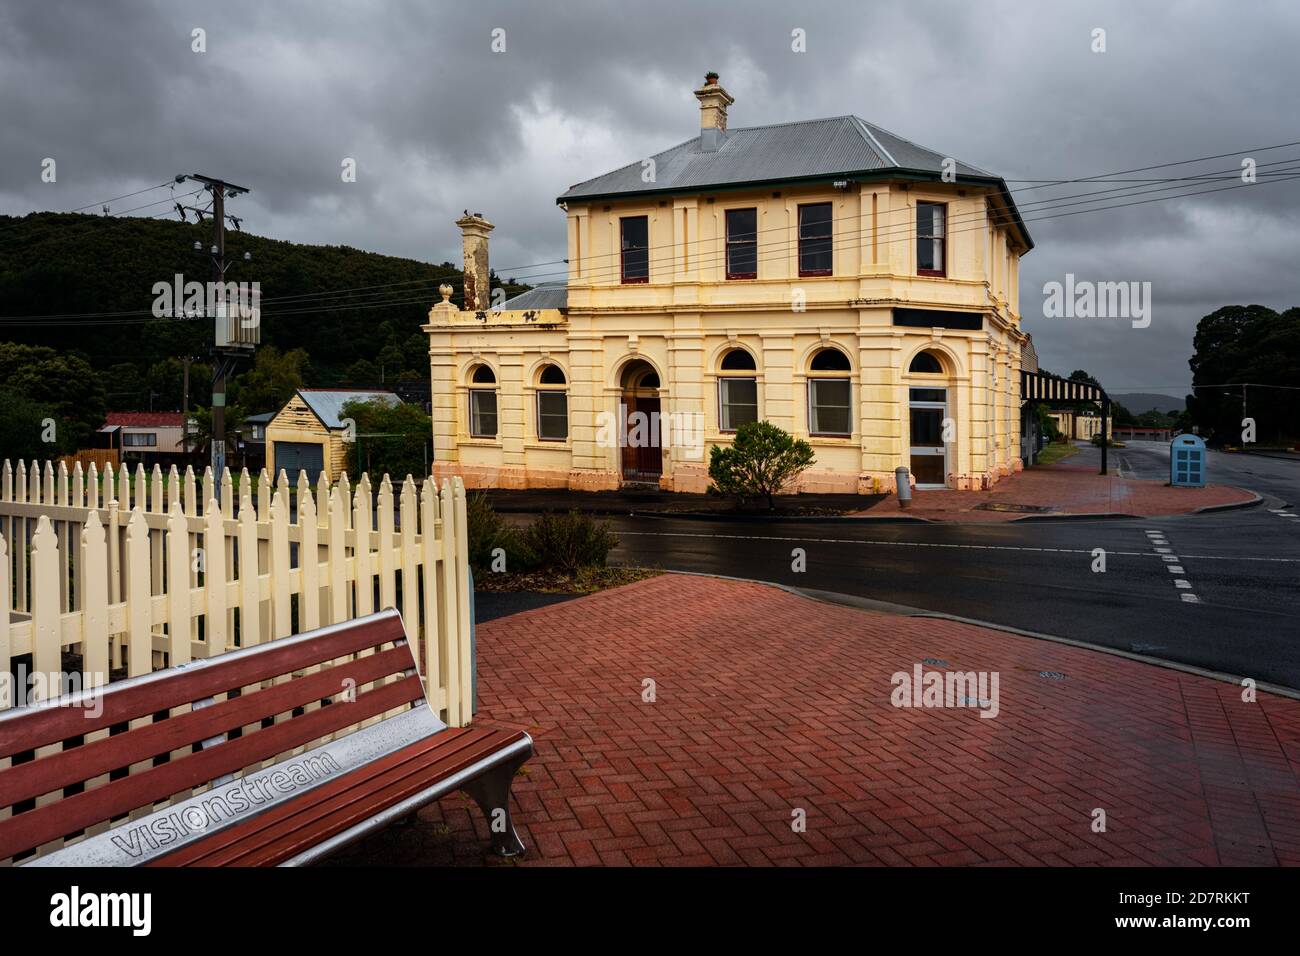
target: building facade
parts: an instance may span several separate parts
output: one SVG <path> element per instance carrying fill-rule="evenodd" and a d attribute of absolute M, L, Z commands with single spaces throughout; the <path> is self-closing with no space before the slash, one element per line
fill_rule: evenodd
<path fill-rule="evenodd" d="M 355 423 L 344 417 L 343 410 L 348 403 L 380 401 L 394 406 L 400 401 L 394 393 L 386 390 L 314 389 L 303 388 L 297 390 L 284 407 L 271 418 L 264 431 L 265 456 L 268 469 L 273 475 L 282 470 L 292 477 L 304 470 L 314 484 L 323 472 L 331 483 L 347 471 L 348 449 L 358 439 Z"/>
<path fill-rule="evenodd" d="M 108 412 L 103 426 L 98 430 L 103 447 L 117 451 L 120 463 L 156 464 L 181 463 L 186 455 L 187 416 L 179 412 Z"/>
<path fill-rule="evenodd" d="M 571 188 L 556 201 L 567 216 L 568 279 L 536 288 L 493 308 L 488 284 L 488 221 L 476 213 L 460 219 L 465 255 L 464 308 L 451 304 L 449 285 L 428 315 L 436 474 L 458 474 L 471 486 L 612 489 L 633 481 L 678 491 L 705 491 L 709 447 L 729 444 L 737 426 L 764 419 L 811 443 L 817 459 L 796 490 L 868 493 L 893 489 L 896 467 L 907 466 L 919 487 L 986 488 L 1021 465 L 1019 259 L 1033 244 L 1001 178 L 917 145 L 853 116 L 729 130 L 726 113 L 734 101 L 711 74 L 699 90 L 700 132 L 684 144 Z"/>

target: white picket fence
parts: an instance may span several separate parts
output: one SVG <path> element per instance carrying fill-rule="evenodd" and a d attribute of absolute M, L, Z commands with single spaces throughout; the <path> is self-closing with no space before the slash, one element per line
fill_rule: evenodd
<path fill-rule="evenodd" d="M 5 461 L 0 472 L 0 667 L 14 671 L 15 658 L 30 654 L 33 698 L 54 697 L 76 675 L 88 687 L 301 632 L 394 606 L 401 612 L 431 699 L 447 724 L 462 727 L 472 719 L 471 622 L 464 487 L 460 481 L 425 481 L 421 490 L 409 475 L 396 491 L 385 475 L 375 496 L 364 474 L 353 491 L 345 477 L 332 488 L 323 478 L 314 490 L 301 472 L 293 495 L 283 470 L 274 485 L 263 470 L 253 499 L 250 474 L 241 473 L 237 504 L 233 477 L 227 469 L 217 484 L 209 468 L 199 481 L 188 467 L 184 473 L 106 468 L 102 477 L 95 468 Z M 67 668 L 65 653 L 80 655 L 79 668 Z M 22 703 L 23 686 L 0 706 Z"/>

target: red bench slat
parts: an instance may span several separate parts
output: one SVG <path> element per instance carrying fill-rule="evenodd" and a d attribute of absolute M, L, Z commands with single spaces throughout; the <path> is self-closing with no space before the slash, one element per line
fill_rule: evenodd
<path fill-rule="evenodd" d="M 233 654 L 230 659 L 211 658 L 202 666 L 171 672 L 158 672 L 159 678 L 116 688 L 110 684 L 102 690 L 103 713 L 94 718 L 88 708 L 75 706 L 39 708 L 27 714 L 0 721 L 0 758 L 45 746 L 211 696 L 278 677 L 386 643 L 406 640 L 400 617 L 395 613 L 304 640 L 277 641 L 252 654 Z"/>
<path fill-rule="evenodd" d="M 524 737 L 520 731 L 467 729 L 450 731 L 412 745 L 321 786 L 242 824 L 226 830 L 149 864 L 155 866 L 274 866 L 347 830 L 447 778 Z M 454 733 L 454 740 L 442 740 Z"/>
<path fill-rule="evenodd" d="M 419 677 L 414 674 L 357 695 L 354 702 L 331 705 L 146 770 L 122 778 L 0 821 L 0 860 L 102 822 L 249 766 L 271 754 L 280 754 L 361 721 L 417 700 L 424 703 L 424 693 Z"/>
<path fill-rule="evenodd" d="M 340 693 L 346 680 L 355 680 L 355 687 L 363 687 L 374 680 L 412 669 L 414 665 L 408 647 L 395 647 L 327 668 L 316 673 L 280 683 L 160 721 L 13 766 L 0 775 L 0 807 L 11 806 L 20 801 L 36 797 L 154 757 L 174 751 Z M 265 758 L 277 757 L 279 750 L 259 755 Z M 350 706 L 343 702 L 332 706 Z"/>
<path fill-rule="evenodd" d="M 430 787 L 525 737 L 520 731 L 466 728 L 445 731 L 428 740 L 420 741 L 270 809 L 244 823 L 226 829 L 149 863 L 153 866 L 266 866 L 281 863 Z"/>

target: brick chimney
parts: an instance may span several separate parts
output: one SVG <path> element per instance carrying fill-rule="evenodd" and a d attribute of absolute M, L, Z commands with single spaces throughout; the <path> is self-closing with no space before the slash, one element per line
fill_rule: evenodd
<path fill-rule="evenodd" d="M 464 270 L 463 274 L 464 310 L 476 312 L 487 311 L 491 304 L 491 298 L 488 245 L 488 235 L 495 227 L 478 213 L 467 212 L 455 223 L 462 230 Z"/>
<path fill-rule="evenodd" d="M 719 85 L 717 73 L 708 73 L 705 79 L 704 85 L 693 92 L 700 103 L 701 121 L 701 140 L 705 149 L 717 149 L 724 137 L 727 127 L 727 109 L 735 100 Z"/>

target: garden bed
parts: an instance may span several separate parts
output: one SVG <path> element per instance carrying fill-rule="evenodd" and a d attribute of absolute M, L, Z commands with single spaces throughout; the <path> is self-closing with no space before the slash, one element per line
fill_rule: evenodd
<path fill-rule="evenodd" d="M 522 592 L 587 594 L 644 580 L 663 573 L 657 569 L 613 567 L 592 567 L 581 569 L 574 577 L 551 569 L 480 574 L 475 577 L 475 590 L 482 592 Z"/>

